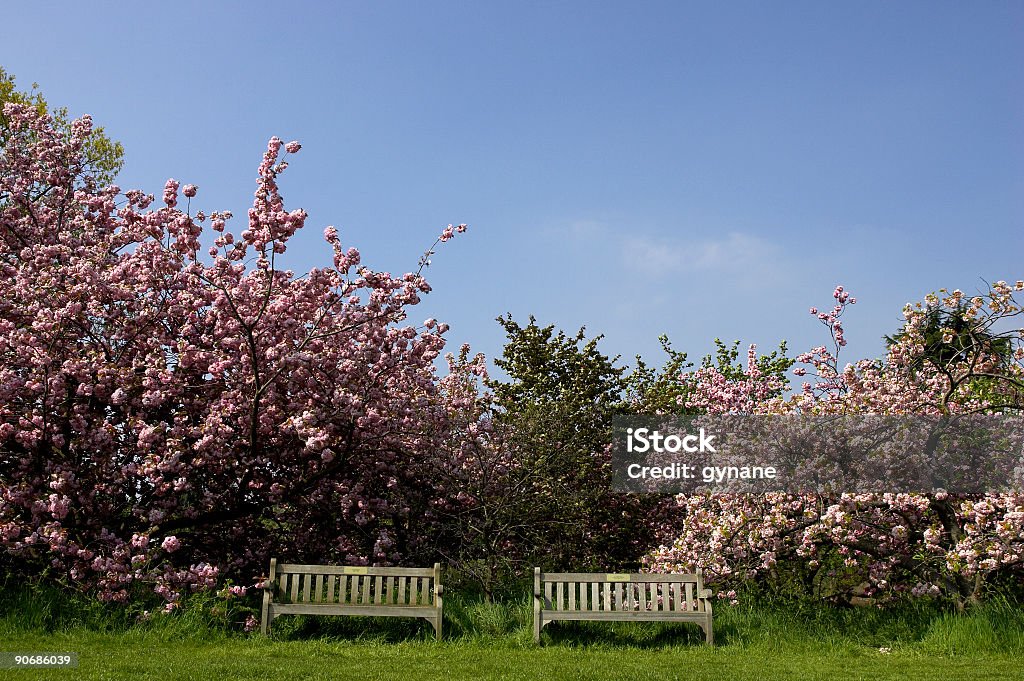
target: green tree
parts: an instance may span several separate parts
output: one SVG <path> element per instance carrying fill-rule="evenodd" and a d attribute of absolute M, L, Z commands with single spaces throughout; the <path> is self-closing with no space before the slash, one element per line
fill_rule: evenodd
<path fill-rule="evenodd" d="M 628 387 L 624 369 L 597 348 L 602 335 L 588 339 L 583 328 L 572 336 L 551 326 L 540 326 L 532 316 L 524 327 L 509 316 L 498 320 L 509 337 L 502 356 L 494 362 L 507 376 L 507 380 L 489 382 L 495 397 L 495 421 L 509 433 L 507 445 L 522 472 L 529 474 L 531 483 L 526 491 L 531 507 L 531 541 L 526 545 L 531 563 L 553 569 L 616 569 L 634 566 L 654 541 L 659 512 L 665 501 L 662 497 L 618 494 L 611 491 L 610 451 L 612 416 L 622 411 L 623 395 Z"/>
<path fill-rule="evenodd" d="M 610 456 L 612 417 L 623 410 L 623 395 L 627 388 L 624 370 L 598 348 L 601 336 L 588 339 L 584 328 L 572 335 L 537 323 L 533 317 L 523 326 L 509 316 L 498 319 L 508 337 L 502 355 L 494 361 L 506 377 L 486 380 L 484 393 L 477 402 L 479 416 L 458 430 L 462 435 L 450 444 L 450 453 L 439 471 L 446 484 L 460 491 L 458 503 L 447 509 L 449 535 L 440 542 L 445 558 L 467 579 L 478 585 L 489 598 L 515 584 L 536 565 L 548 570 L 610 570 L 636 568 L 655 540 L 672 505 L 670 496 L 614 494 Z M 475 392 L 459 381 L 451 388 L 466 394 Z M 452 365 L 463 368 L 470 359 L 464 353 Z"/>
<path fill-rule="evenodd" d="M 18 91 L 14 76 L 0 66 L 0 153 L 6 148 L 10 135 L 7 119 L 3 116 L 3 105 L 9 102 L 33 106 L 52 117 L 55 129 L 68 133 L 71 120 L 66 107 L 53 107 L 48 103 L 39 90 L 38 84 L 33 83 L 29 91 Z M 99 185 L 110 184 L 122 167 L 124 150 L 121 143 L 111 140 L 105 133 L 103 127 L 95 127 L 92 132 L 84 150 L 84 154 L 86 175 L 94 179 Z"/>

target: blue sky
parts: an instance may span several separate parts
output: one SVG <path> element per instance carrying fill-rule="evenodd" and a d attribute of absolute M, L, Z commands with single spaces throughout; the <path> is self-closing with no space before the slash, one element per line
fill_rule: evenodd
<path fill-rule="evenodd" d="M 942 286 L 973 291 L 987 280 L 1024 278 L 1024 3 L 874 2 L 630 2 L 299 2 L 21 3 L 6 12 L 0 62 L 25 87 L 35 80 L 49 101 L 92 116 L 127 148 L 120 185 L 158 193 L 168 176 L 201 186 L 194 206 L 246 215 L 262 150 L 271 134 L 305 145 L 281 181 L 287 204 L 310 212 L 307 228 L 289 250 L 287 265 L 299 271 L 331 262 L 321 229 L 329 223 L 377 269 L 407 272 L 445 224 L 469 222 L 470 231 L 442 247 L 427 275 L 435 290 L 411 317 L 448 320 L 453 350 L 464 341 L 493 358 L 505 340 L 494 318 L 505 313 L 605 335 L 603 350 L 628 358 L 638 353 L 660 364 L 659 333 L 695 358 L 711 350 L 714 337 L 758 343 L 766 351 L 785 338 L 794 354 L 827 339 L 807 308 L 828 306 L 835 283 L 845 284 L 860 300 L 847 316 L 848 360 L 882 353 L 881 335 L 899 327 L 902 305 Z"/>

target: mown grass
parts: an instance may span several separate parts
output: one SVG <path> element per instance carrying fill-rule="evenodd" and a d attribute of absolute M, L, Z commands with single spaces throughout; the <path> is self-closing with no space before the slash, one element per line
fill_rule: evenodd
<path fill-rule="evenodd" d="M 277 619 L 271 639 L 231 631 L 209 613 L 209 601 L 199 600 L 181 612 L 140 621 L 131 609 L 106 606 L 45 589 L 0 592 L 0 651 L 79 653 L 79 668 L 64 670 L 4 670 L 4 679 L 402 679 L 727 679 L 1024 679 L 1024 612 L 1016 603 L 997 599 L 969 613 L 957 614 L 933 605 L 906 606 L 890 610 L 829 608 L 780 602 L 717 608 L 715 648 L 703 645 L 701 631 L 693 625 L 652 623 L 560 623 L 546 628 L 542 648 L 532 644 L 532 605 L 526 596 L 496 605 L 454 596 L 446 599 L 445 641 L 435 642 L 426 622 L 391 619 L 287 617 Z"/>

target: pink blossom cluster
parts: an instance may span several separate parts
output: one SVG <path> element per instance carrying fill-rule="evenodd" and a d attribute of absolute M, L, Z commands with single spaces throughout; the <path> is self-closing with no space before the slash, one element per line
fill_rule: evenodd
<path fill-rule="evenodd" d="M 683 406 L 709 413 L 753 413 L 785 387 L 784 381 L 776 376 L 763 371 L 757 363 L 756 345 L 751 344 L 748 349 L 746 367 L 742 379 L 733 379 L 728 377 L 717 367 L 701 367 L 693 372 L 681 375 L 680 379 L 689 389 L 680 400 Z"/>

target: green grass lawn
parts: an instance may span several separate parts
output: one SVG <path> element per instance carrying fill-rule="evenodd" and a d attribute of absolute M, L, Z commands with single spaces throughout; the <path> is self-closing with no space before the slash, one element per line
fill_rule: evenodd
<path fill-rule="evenodd" d="M 0 650 L 24 652 L 77 652 L 80 664 L 76 669 L 3 670 L 0 678 L 13 679 L 397 679 L 726 679 L 1024 679 L 1024 615 L 1019 607 L 1004 601 L 965 615 L 934 608 L 908 606 L 894 611 L 776 606 L 720 607 L 716 613 L 716 647 L 705 646 L 699 628 L 687 624 L 635 623 L 560 623 L 547 627 L 543 647 L 532 644 L 529 601 L 495 606 L 452 599 L 446 603 L 446 636 L 444 642 L 433 642 L 430 626 L 416 621 L 354 618 L 283 617 L 276 621 L 273 638 L 227 632 L 212 626 L 199 609 L 140 623 L 80 613 L 71 616 L 54 601 L 34 609 L 23 601 L 0 601 Z"/>
<path fill-rule="evenodd" d="M 71 632 L 51 635 L 25 635 L 3 638 L 5 650 L 78 651 L 79 665 L 77 669 L 4 671 L 8 679 L 403 679 L 635 679 L 1021 679 L 1024 675 L 1024 659 L 1018 654 L 945 655 L 908 649 L 885 654 L 864 646 L 759 646 L 725 645 L 711 649 L 696 645 L 669 645 L 653 648 L 630 646 L 550 645 L 540 648 L 473 641 L 385 643 L 317 640 L 283 641 L 252 639 L 149 641 L 145 635 Z"/>

